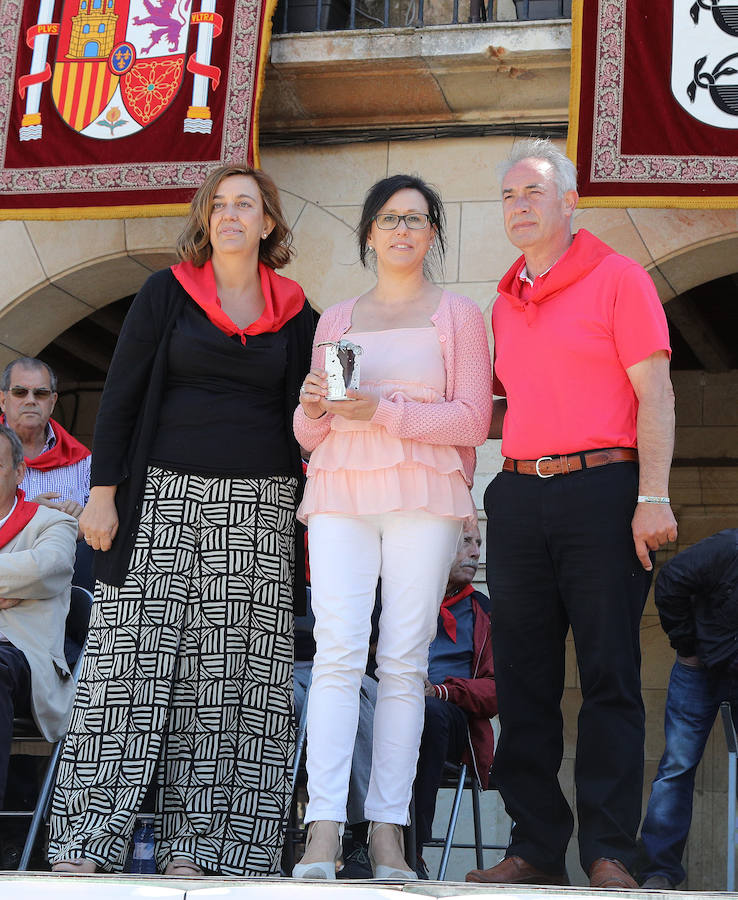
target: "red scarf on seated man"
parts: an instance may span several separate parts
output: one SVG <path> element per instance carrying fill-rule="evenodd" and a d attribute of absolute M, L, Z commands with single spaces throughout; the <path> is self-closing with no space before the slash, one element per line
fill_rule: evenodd
<path fill-rule="evenodd" d="M 40 471 L 46 471 L 71 465 L 91 455 L 91 451 L 70 434 L 56 420 L 50 419 L 49 423 L 56 439 L 54 446 L 38 455 L 33 459 L 24 456 L 26 467 Z M 6 425 L 6 418 L 4 414 L 0 419 L 1 423 Z"/>
<path fill-rule="evenodd" d="M 4 524 L 0 528 L 0 549 L 7 544 L 22 531 L 31 520 L 39 508 L 39 504 L 25 500 L 25 492 L 21 489 L 17 487 L 16 494 L 17 502 L 11 514 Z"/>
<path fill-rule="evenodd" d="M 470 583 L 454 595 L 445 597 L 442 602 L 440 613 L 444 628 L 451 640 L 456 644 L 456 636 L 457 624 L 456 619 L 449 607 L 454 605 L 461 600 L 471 595 L 475 590 L 474 585 Z"/>

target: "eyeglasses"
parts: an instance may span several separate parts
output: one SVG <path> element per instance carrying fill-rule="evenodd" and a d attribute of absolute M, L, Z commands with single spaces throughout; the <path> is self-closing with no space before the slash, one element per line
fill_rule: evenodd
<path fill-rule="evenodd" d="M 419 230 L 426 228 L 429 222 L 429 215 L 420 213 L 411 213 L 406 215 L 390 214 L 379 214 L 373 217 L 379 230 L 394 230 L 398 225 L 400 221 L 403 221 L 408 229 Z"/>
<path fill-rule="evenodd" d="M 52 392 L 49 388 L 28 388 L 20 386 L 12 386 L 9 391 L 12 396 L 19 399 L 25 398 L 30 391 L 32 393 L 35 399 L 47 399 L 51 396 Z"/>

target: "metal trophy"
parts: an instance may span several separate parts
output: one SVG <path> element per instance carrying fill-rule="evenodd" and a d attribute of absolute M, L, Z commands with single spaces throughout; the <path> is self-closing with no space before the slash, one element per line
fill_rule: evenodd
<path fill-rule="evenodd" d="M 325 369 L 327 373 L 328 387 L 327 400 L 347 400 L 346 393 L 347 389 L 355 390 L 359 388 L 360 378 L 360 357 L 363 351 L 362 347 L 342 338 L 336 342 L 322 342 L 317 346 L 325 346 Z"/>

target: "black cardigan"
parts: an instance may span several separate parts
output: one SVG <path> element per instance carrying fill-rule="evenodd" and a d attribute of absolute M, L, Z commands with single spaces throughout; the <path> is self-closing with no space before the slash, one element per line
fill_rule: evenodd
<path fill-rule="evenodd" d="M 106 584 L 121 586 L 126 576 L 138 528 L 150 450 L 157 428 L 159 412 L 166 384 L 169 341 L 176 319 L 189 297 L 169 269 L 151 275 L 137 295 L 124 322 L 106 379 L 95 427 L 91 471 L 91 486 L 117 485 L 116 502 L 120 528 L 109 552 L 95 552 L 95 577 Z M 299 389 L 310 365 L 314 323 L 313 312 L 307 300 L 302 310 L 282 327 L 288 338 L 288 348 L 284 412 L 288 436 L 292 434 L 293 413 L 299 401 Z M 294 587 L 295 613 L 302 614 L 305 604 L 304 528 L 296 522 Z M 290 443 L 291 467 L 298 482 L 298 503 L 302 493 L 303 479 L 300 448 L 293 437 Z"/>

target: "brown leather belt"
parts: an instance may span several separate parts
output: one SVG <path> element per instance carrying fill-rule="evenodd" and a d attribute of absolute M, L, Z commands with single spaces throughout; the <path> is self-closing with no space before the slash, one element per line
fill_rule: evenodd
<path fill-rule="evenodd" d="M 562 456 L 544 456 L 536 460 L 517 460 L 506 458 L 503 464 L 503 471 L 546 478 L 620 462 L 637 462 L 638 458 L 637 450 L 632 448 L 610 448 L 586 451 Z"/>

